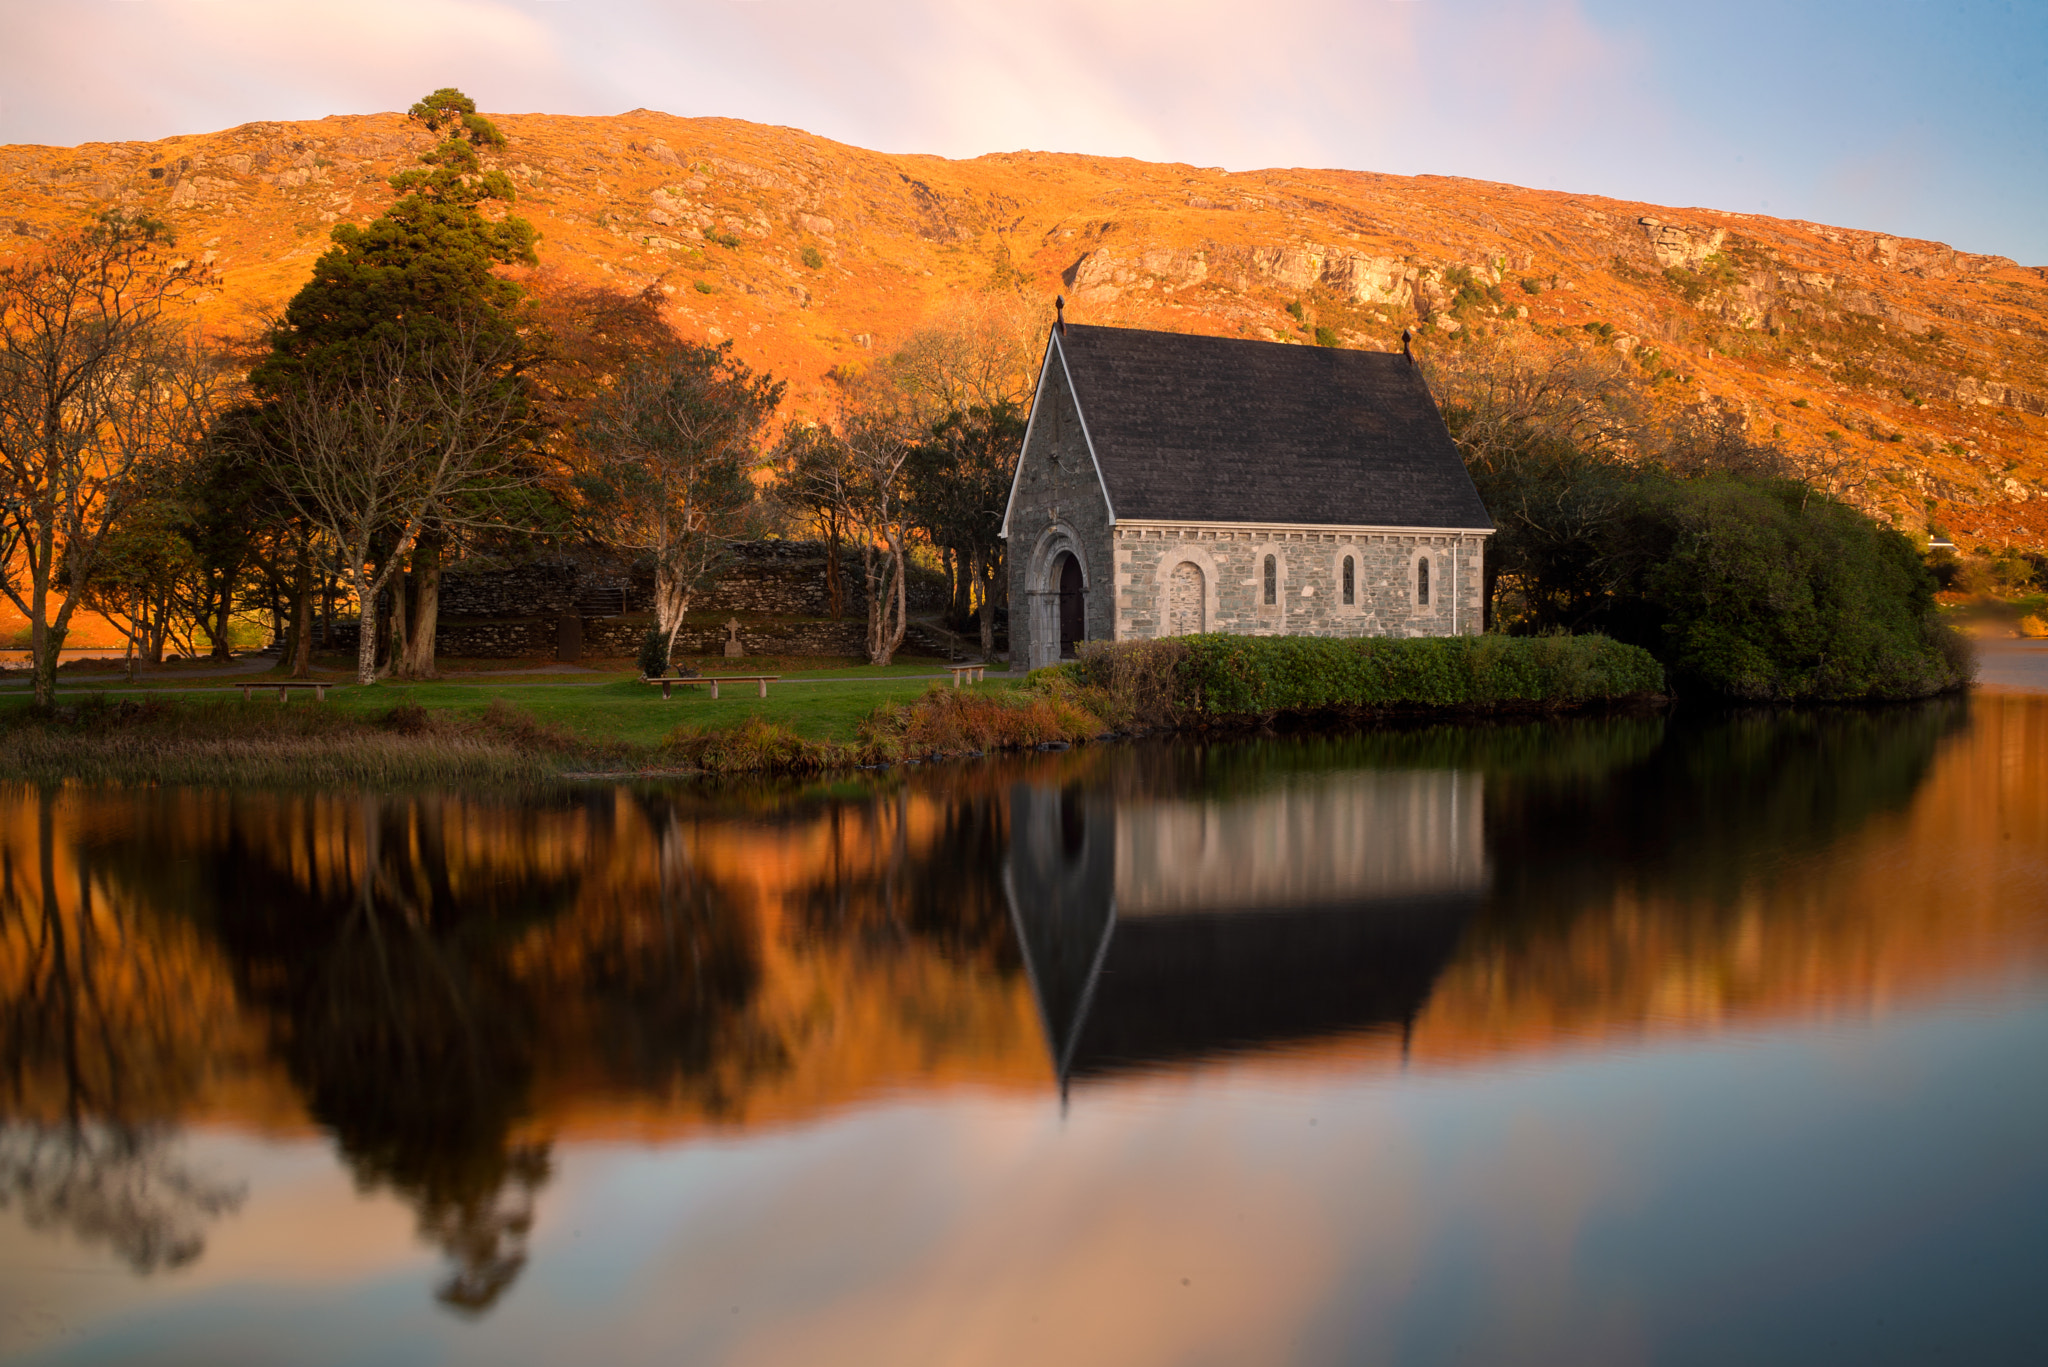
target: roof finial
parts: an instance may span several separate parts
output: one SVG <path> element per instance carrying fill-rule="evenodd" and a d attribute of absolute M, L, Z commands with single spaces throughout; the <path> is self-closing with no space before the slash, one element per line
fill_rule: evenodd
<path fill-rule="evenodd" d="M 1055 304 L 1056 310 L 1056 327 L 1060 334 L 1064 335 L 1066 330 L 1064 319 L 1064 301 L 1063 296 L 1056 296 Z"/>
<path fill-rule="evenodd" d="M 1402 335 L 1403 355 L 1413 361 L 1411 346 L 1412 340 L 1412 331 L 1404 327 Z"/>

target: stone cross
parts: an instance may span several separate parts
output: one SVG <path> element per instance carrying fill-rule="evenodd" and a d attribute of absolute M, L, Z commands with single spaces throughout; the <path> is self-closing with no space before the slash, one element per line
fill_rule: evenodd
<path fill-rule="evenodd" d="M 737 618 L 732 618 L 725 624 L 728 634 L 728 638 L 724 645 L 724 655 L 729 658 L 740 657 L 745 653 L 738 635 L 741 625 Z"/>

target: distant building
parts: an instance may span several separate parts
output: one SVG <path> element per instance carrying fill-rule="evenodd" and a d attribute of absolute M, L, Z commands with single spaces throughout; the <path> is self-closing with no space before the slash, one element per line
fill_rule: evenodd
<path fill-rule="evenodd" d="M 1079 641 L 1141 639 L 1202 632 L 1403 637 L 1478 633 L 1481 629 L 1484 541 L 1495 529 L 1419 372 L 1407 354 L 1356 351 L 1081 325 L 1054 325 L 1002 528 L 1009 543 L 1011 657 L 1033 669 L 1072 655 Z"/>

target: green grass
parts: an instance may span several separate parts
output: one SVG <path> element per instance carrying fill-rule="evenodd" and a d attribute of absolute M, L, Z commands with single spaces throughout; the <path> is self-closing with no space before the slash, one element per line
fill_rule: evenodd
<path fill-rule="evenodd" d="M 851 742 L 858 723 L 882 703 L 912 701 L 934 682 L 894 668 L 850 682 L 772 683 L 764 700 L 749 683 L 724 686 L 716 702 L 702 686 L 676 686 L 667 702 L 654 687 L 629 679 L 593 685 L 510 687 L 448 683 L 381 684 L 369 689 L 353 688 L 330 693 L 330 705 L 377 714 L 401 703 L 416 703 L 429 709 L 452 708 L 480 715 L 497 699 L 584 738 L 656 745 L 679 725 L 727 727 L 754 716 L 787 728 L 805 739 Z M 976 687 L 986 690 L 1015 686 L 1005 675 Z"/>
<path fill-rule="evenodd" d="M 950 687 L 943 661 L 915 659 L 881 667 L 839 662 L 824 668 L 786 669 L 784 660 L 765 657 L 691 661 L 707 675 L 777 673 L 764 700 L 751 683 L 726 684 L 715 702 L 704 685 L 675 685 L 669 701 L 629 669 L 595 674 L 507 674 L 472 680 L 459 671 L 442 680 L 415 683 L 386 680 L 366 688 L 345 682 L 329 669 L 315 672 L 333 685 L 324 704 L 295 692 L 284 708 L 324 707 L 350 717 L 377 718 L 406 703 L 478 718 L 499 702 L 583 740 L 654 747 L 680 725 L 726 727 L 757 716 L 809 740 L 852 742 L 859 722 L 881 704 L 911 702 L 935 683 Z M 75 705 L 99 694 L 112 699 L 166 691 L 196 702 L 227 700 L 240 707 L 240 685 L 278 681 L 287 671 L 204 679 L 166 675 L 88 683 L 59 679 L 59 705 Z M 0 693 L 0 718 L 28 707 L 26 682 Z M 989 690 L 1015 686 L 1010 675 L 998 673 L 976 689 Z M 281 705 L 258 692 L 246 707 L 275 709 Z"/>

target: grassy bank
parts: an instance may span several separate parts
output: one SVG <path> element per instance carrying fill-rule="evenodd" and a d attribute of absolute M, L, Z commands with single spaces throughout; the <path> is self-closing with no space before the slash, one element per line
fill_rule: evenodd
<path fill-rule="evenodd" d="M 1662 674 L 1644 653 L 1597 638 L 1365 641 L 1211 636 L 1098 647 L 1080 661 L 1017 679 L 1002 674 L 964 691 L 929 677 L 933 663 L 790 674 L 763 699 L 741 684 L 714 702 L 700 689 L 679 688 L 671 702 L 637 679 L 599 676 L 541 684 L 531 675 L 336 689 L 325 704 L 240 699 L 236 679 L 221 694 L 76 692 L 52 714 L 37 714 L 22 701 L 0 702 L 0 776 L 17 780 L 282 785 L 466 784 L 541 781 L 579 775 L 770 772 L 800 773 L 1082 741 L 1139 730 L 1258 725 L 1281 713 L 1484 712 L 1567 708 L 1656 695 Z"/>

